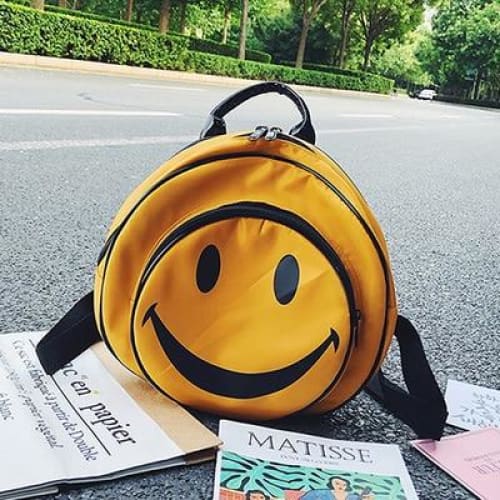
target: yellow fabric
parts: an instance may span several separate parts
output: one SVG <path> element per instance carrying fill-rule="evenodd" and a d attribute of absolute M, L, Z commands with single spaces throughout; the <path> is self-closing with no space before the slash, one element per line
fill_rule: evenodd
<path fill-rule="evenodd" d="M 357 189 L 336 163 L 314 147 L 310 149 L 284 140 L 252 142 L 239 134 L 202 141 L 175 155 L 132 192 L 117 214 L 109 233 L 120 230 L 116 240 L 97 268 L 95 283 L 95 309 L 98 328 L 119 360 L 138 375 L 146 375 L 157 386 L 176 400 L 193 407 L 231 416 L 258 419 L 276 418 L 302 410 L 321 412 L 337 407 L 354 395 L 374 369 L 380 365 L 392 338 L 397 314 L 394 288 L 390 267 L 386 278 L 373 243 L 355 215 L 328 186 L 309 172 L 277 157 L 303 164 L 331 183 L 359 213 L 374 234 L 389 266 L 387 249 L 378 223 Z M 229 397 L 211 393 L 186 379 L 182 367 L 176 369 L 160 344 L 152 321 L 144 320 L 153 303 L 157 315 L 175 338 L 198 359 L 222 369 L 245 374 L 262 374 L 283 369 L 301 360 L 328 338 L 331 328 L 338 334 L 338 348 L 329 347 L 305 374 L 283 389 L 257 397 Z M 155 265 L 145 284 L 139 284 L 148 262 L 172 231 L 188 220 L 222 206 L 250 201 L 268 205 L 295 214 L 315 228 L 330 244 L 340 258 L 352 281 L 356 307 L 361 315 L 355 347 L 350 332 L 350 316 L 346 295 L 338 275 L 322 253 L 299 233 L 281 224 L 262 219 L 240 218 L 221 221 L 197 229 L 175 244 Z M 283 305 L 276 300 L 273 283 L 278 263 L 286 255 L 294 255 L 300 268 L 297 291 L 290 303 Z M 208 245 L 215 245 L 220 253 L 220 273 L 213 289 L 205 294 L 196 285 L 196 270 L 201 253 Z M 201 164 L 162 183 L 166 176 L 195 162 Z M 208 160 L 213 156 L 241 154 L 239 158 Z"/>

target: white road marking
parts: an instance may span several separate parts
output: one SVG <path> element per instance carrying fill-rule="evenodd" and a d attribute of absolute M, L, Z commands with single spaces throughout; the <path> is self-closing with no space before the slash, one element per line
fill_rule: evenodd
<path fill-rule="evenodd" d="M 52 149 L 71 148 L 99 147 L 116 146 L 146 145 L 163 144 L 188 144 L 196 140 L 198 136 L 190 135 L 180 135 L 178 136 L 170 135 L 168 136 L 142 136 L 126 138 L 87 139 L 75 140 L 71 139 L 36 141 L 26 141 L 0 142 L 0 151 L 50 150 Z M 316 132 L 320 135 L 335 134 L 348 134 L 372 132 L 382 132 L 394 130 L 400 131 L 420 129 L 424 129 L 424 126 L 415 126 L 395 127 L 376 127 L 321 129 Z"/>
<path fill-rule="evenodd" d="M 394 115 L 390 114 L 368 114 L 348 113 L 343 113 L 338 115 L 339 117 L 348 118 L 394 118 Z"/>
<path fill-rule="evenodd" d="M 0 108 L 0 115 L 55 115 L 78 116 L 128 116 L 132 117 L 135 116 L 140 117 L 145 116 L 149 117 L 160 116 L 171 116 L 174 117 L 182 115 L 178 113 L 159 111 L 133 111 L 80 109 L 42 109 L 38 108 L 34 109 L 22 108 Z"/>
<path fill-rule="evenodd" d="M 66 148 L 102 147 L 111 146 L 149 145 L 156 144 L 187 144 L 196 140 L 197 136 L 150 136 L 148 137 L 114 138 L 104 139 L 70 140 L 25 141 L 7 142 L 0 142 L 0 151 L 15 151 L 38 150 L 48 150 Z"/>
<path fill-rule="evenodd" d="M 130 87 L 144 88 L 155 89 L 167 90 L 182 91 L 206 92 L 206 89 L 197 88 L 191 87 L 173 86 L 154 84 L 144 84 L 137 83 L 133 84 L 129 84 Z"/>
<path fill-rule="evenodd" d="M 397 130 L 400 131 L 420 129 L 426 128 L 425 127 L 416 125 L 414 126 L 409 126 L 374 127 L 352 128 L 321 129 L 316 132 L 319 134 L 348 134 L 353 133 L 376 132 L 381 132 Z"/>

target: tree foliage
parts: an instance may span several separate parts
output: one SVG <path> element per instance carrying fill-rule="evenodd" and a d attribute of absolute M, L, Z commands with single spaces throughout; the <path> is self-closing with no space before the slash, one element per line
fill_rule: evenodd
<path fill-rule="evenodd" d="M 177 70 L 261 80 L 279 80 L 290 83 L 357 90 L 363 90 L 386 93 L 390 91 L 393 84 L 392 80 L 372 75 L 359 74 L 347 75 L 320 71 L 300 70 L 290 67 L 250 61 L 192 50 L 188 36 L 163 35 L 152 29 L 139 29 L 129 26 L 124 21 L 121 25 L 107 22 L 97 22 L 84 16 L 61 15 L 58 11 L 43 13 L 31 8 L 0 2 L 0 50 L 10 52 L 25 53 L 148 67 Z"/>
<path fill-rule="evenodd" d="M 295 62 L 296 67 L 305 67 L 312 64 L 326 65 L 331 68 L 360 69 L 375 71 L 396 79 L 403 85 L 408 83 L 424 85 L 433 81 L 447 91 L 465 96 L 498 95 L 500 76 L 500 4 L 498 0 L 151 0 L 47 0 L 47 5 L 58 4 L 69 8 L 150 26 L 166 33 L 183 33 L 212 44 L 216 42 L 230 46 L 229 52 L 239 45 L 241 58 L 249 50 L 264 51 L 273 55 L 273 61 Z M 415 30 L 423 20 L 424 2 L 426 8 L 432 7 L 436 13 L 431 31 Z M 44 0 L 10 0 L 28 3 L 43 9 Z"/>
<path fill-rule="evenodd" d="M 370 58 L 375 42 L 383 37 L 387 40 L 398 40 L 406 33 L 416 28 L 422 22 L 424 9 L 423 0 L 358 0 L 358 14 L 364 42 L 363 59 L 363 69 L 367 69 L 370 63 Z"/>
<path fill-rule="evenodd" d="M 429 86 L 432 82 L 432 77 L 423 67 L 416 54 L 418 49 L 430 38 L 430 34 L 427 30 L 420 29 L 410 34 L 404 42 L 397 42 L 375 57 L 372 63 L 372 67 L 378 73 L 394 79 L 399 86 L 409 88 L 415 85 L 424 86 Z"/>
<path fill-rule="evenodd" d="M 491 1 L 479 0 L 457 0 L 442 7 L 433 20 L 433 26 L 432 35 L 428 43 L 417 54 L 428 71 L 432 73 L 437 82 L 449 93 L 476 98 L 483 94 L 487 97 L 498 98 L 500 90 L 498 83 L 500 76 L 500 4 L 495 0 Z"/>

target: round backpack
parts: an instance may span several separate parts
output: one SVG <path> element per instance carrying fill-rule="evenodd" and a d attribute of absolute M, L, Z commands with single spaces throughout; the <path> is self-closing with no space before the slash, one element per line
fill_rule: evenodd
<path fill-rule="evenodd" d="M 131 193 L 116 215 L 98 259 L 93 293 L 84 296 L 41 341 L 36 350 L 47 373 L 53 373 L 95 342 L 102 339 L 117 359 L 126 367 L 180 404 L 220 415 L 251 420 L 269 420 L 302 413 L 321 413 L 340 407 L 364 388 L 423 437 L 440 438 L 446 417 L 446 406 L 427 362 L 417 333 L 409 321 L 397 315 L 395 292 L 386 244 L 378 223 L 362 195 L 338 164 L 315 146 L 315 133 L 307 106 L 294 90 L 278 82 L 266 82 L 244 89 L 226 99 L 213 110 L 199 140 L 174 155 Z M 298 108 L 302 120 L 287 133 L 276 127 L 258 126 L 253 131 L 227 134 L 224 116 L 249 98 L 272 91 L 288 97 Z M 390 382 L 379 370 L 395 333 L 399 342 L 407 392 Z"/>

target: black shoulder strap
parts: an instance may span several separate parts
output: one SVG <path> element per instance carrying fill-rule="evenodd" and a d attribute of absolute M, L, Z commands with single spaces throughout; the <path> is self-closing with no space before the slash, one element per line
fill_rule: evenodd
<path fill-rule="evenodd" d="M 68 363 L 89 347 L 101 339 L 95 323 L 93 307 L 93 293 L 91 292 L 80 299 L 50 331 L 41 339 L 36 348 L 36 352 L 43 368 L 47 374 L 51 375 Z"/>
<path fill-rule="evenodd" d="M 367 393 L 383 405 L 392 413 L 412 428 L 420 438 L 437 439 L 441 438 L 448 413 L 444 399 L 429 365 L 420 339 L 416 330 L 409 320 L 399 315 L 395 333 L 400 349 L 402 370 L 408 393 L 385 377 L 381 370 L 374 375 L 365 388 Z"/>

